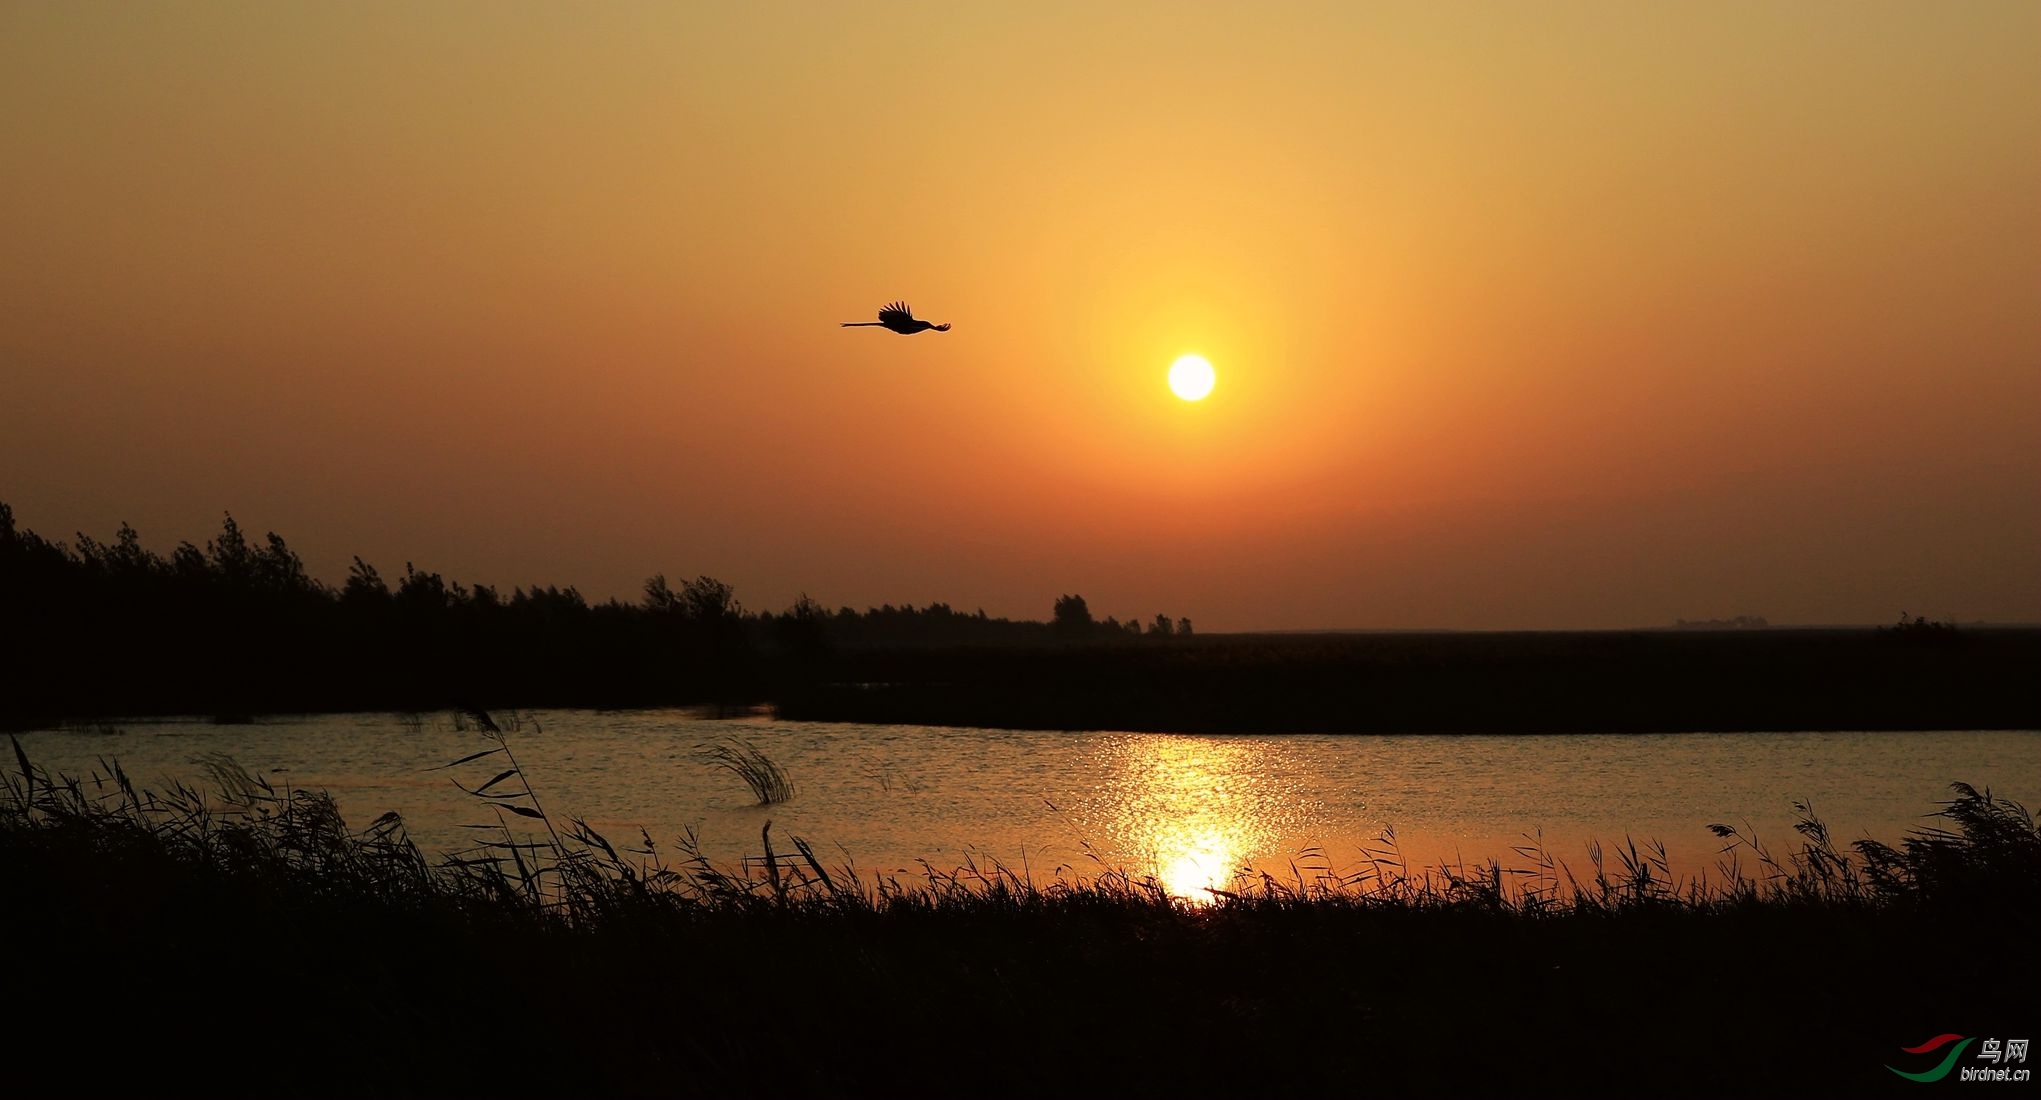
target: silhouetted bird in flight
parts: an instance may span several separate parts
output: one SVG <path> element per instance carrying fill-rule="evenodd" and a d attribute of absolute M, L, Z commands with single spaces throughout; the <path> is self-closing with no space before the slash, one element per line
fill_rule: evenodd
<path fill-rule="evenodd" d="M 880 309 L 877 322 L 859 322 L 843 323 L 841 327 L 884 327 L 898 334 L 908 335 L 931 329 L 940 332 L 947 332 L 951 327 L 949 323 L 937 324 L 914 318 L 908 305 L 903 302 L 896 301 Z"/>

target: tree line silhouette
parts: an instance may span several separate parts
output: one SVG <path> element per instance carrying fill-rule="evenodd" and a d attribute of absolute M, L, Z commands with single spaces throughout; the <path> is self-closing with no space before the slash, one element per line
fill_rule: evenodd
<path fill-rule="evenodd" d="M 182 542 L 167 557 L 148 550 L 126 524 L 109 543 L 82 535 L 66 544 L 20 528 L 0 503 L 0 726 L 30 727 L 62 719 L 181 713 L 230 720 L 275 713 L 480 707 L 586 707 L 774 703 L 783 717 L 885 723 L 1187 732 L 1538 732 L 1817 729 L 2032 728 L 2041 722 L 2031 671 L 2041 656 L 2041 629 L 1956 629 L 1919 618 L 1886 628 L 1195 636 L 1187 619 L 1097 620 L 1082 595 L 1062 594 L 1047 621 L 1010 620 L 940 604 L 831 610 L 805 595 L 780 612 L 748 612 L 724 581 L 651 576 L 636 600 L 591 602 L 572 586 L 473 587 L 409 564 L 389 578 L 357 557 L 337 588 L 317 580 L 278 534 L 253 539 L 230 515 L 204 547 Z"/>
<path fill-rule="evenodd" d="M 662 573 L 648 579 L 638 602 L 590 601 L 574 587 L 467 585 L 408 563 L 391 579 L 357 556 L 338 588 L 315 579 L 279 534 L 253 539 L 230 514 L 203 548 L 183 541 L 167 557 L 149 550 L 126 523 L 109 543 L 81 534 L 70 544 L 18 527 L 11 506 L 0 505 L 0 724 L 100 715 L 178 713 L 232 718 L 260 713 L 485 705 L 624 706 L 761 701 L 829 675 L 834 654 L 859 649 L 1107 644 L 1190 634 L 1189 619 L 1094 623 L 1081 595 L 1057 600 L 1053 622 L 1001 619 L 940 604 L 828 609 L 805 594 L 780 613 L 746 611 L 730 585 L 705 575 L 675 585 Z"/>

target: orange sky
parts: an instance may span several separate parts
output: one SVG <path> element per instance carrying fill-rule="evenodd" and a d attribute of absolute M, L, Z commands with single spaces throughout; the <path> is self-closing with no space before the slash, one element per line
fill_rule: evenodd
<path fill-rule="evenodd" d="M 719 576 L 753 609 L 779 609 L 803 589 L 831 606 L 935 601 L 1040 619 L 1060 592 L 1083 592 L 1100 615 L 1190 615 L 1201 628 L 1630 626 L 1749 613 L 1791 623 L 2041 617 L 2041 4 L 1147 6 L 290 4 L 0 6 L 0 498 L 44 535 L 109 534 L 125 518 L 158 550 L 215 532 L 221 512 L 286 537 L 329 582 L 355 553 L 397 575 L 406 559 L 473 583 L 556 583 L 630 597 L 649 573 Z M 1194 350 L 1219 370 L 1214 396 L 1190 406 L 1166 390 L 1168 363 Z M 839 329 L 898 296 L 951 333 Z"/>

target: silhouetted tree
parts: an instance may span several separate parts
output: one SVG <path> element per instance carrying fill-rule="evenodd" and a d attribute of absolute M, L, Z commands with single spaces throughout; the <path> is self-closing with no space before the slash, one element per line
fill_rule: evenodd
<path fill-rule="evenodd" d="M 1170 636 L 1173 632 L 1173 623 L 1166 614 L 1158 613 L 1148 628 L 1148 633 L 1153 636 Z"/>
<path fill-rule="evenodd" d="M 210 566 L 206 557 L 196 546 L 188 542 L 181 542 L 173 552 L 170 563 L 172 572 L 189 585 L 198 586 L 208 584 L 211 579 Z"/>
<path fill-rule="evenodd" d="M 358 556 L 353 556 L 348 575 L 339 594 L 343 603 L 366 606 L 386 604 L 392 597 L 387 584 L 376 569 Z"/>
<path fill-rule="evenodd" d="M 220 580 L 231 586 L 238 587 L 245 585 L 254 571 L 253 558 L 245 537 L 229 512 L 225 517 L 221 534 L 207 543 L 207 559 L 212 571 Z"/>
<path fill-rule="evenodd" d="M 689 619 L 698 623 L 719 625 L 736 622 L 742 611 L 735 599 L 733 586 L 703 575 L 685 583 L 677 598 L 682 613 Z"/>
<path fill-rule="evenodd" d="M 406 574 L 395 594 L 396 604 L 410 612 L 421 614 L 442 611 L 453 605 L 452 595 L 443 578 L 437 573 L 418 571 L 411 562 L 406 562 Z"/>
<path fill-rule="evenodd" d="M 1057 636 L 1070 640 L 1078 640 L 1091 635 L 1095 623 L 1086 602 L 1081 595 L 1067 594 L 1055 600 L 1051 628 Z"/>
<path fill-rule="evenodd" d="M 771 621 L 767 635 L 775 646 L 800 664 L 794 674 L 804 679 L 812 673 L 811 665 L 828 651 L 829 612 L 804 592 L 785 611 Z"/>
<path fill-rule="evenodd" d="M 1907 612 L 1902 611 L 1896 624 L 1879 628 L 1878 633 L 1887 638 L 1913 643 L 1944 644 L 1954 642 L 1958 636 L 1958 628 L 1951 622 L 1930 619 L 1924 615 L 1908 616 Z"/>
<path fill-rule="evenodd" d="M 0 722 L 28 717 L 127 713 L 255 714 L 273 711 L 369 708 L 422 709 L 450 705 L 629 705 L 758 699 L 768 683 L 809 683 L 842 671 L 824 666 L 869 651 L 988 646 L 1035 647 L 1056 640 L 1119 642 L 1142 633 L 1139 621 L 1095 621 L 1083 596 L 1060 596 L 1050 622 L 1003 619 L 938 603 L 829 611 L 805 594 L 781 614 L 747 614 L 728 584 L 703 575 L 676 587 L 662 574 L 647 579 L 641 601 L 591 604 L 574 587 L 518 586 L 506 597 L 491 585 L 469 585 L 408 563 L 393 584 L 358 556 L 337 588 L 319 582 L 278 533 L 255 541 L 230 513 L 211 539 L 179 543 L 167 557 L 150 552 L 127 523 L 106 543 L 80 532 L 72 545 L 44 538 L 20 525 L 11 506 L 0 506 Z"/>
<path fill-rule="evenodd" d="M 667 613 L 678 613 L 680 609 L 679 597 L 670 586 L 664 574 L 659 572 L 645 582 L 642 604 L 648 611 Z"/>

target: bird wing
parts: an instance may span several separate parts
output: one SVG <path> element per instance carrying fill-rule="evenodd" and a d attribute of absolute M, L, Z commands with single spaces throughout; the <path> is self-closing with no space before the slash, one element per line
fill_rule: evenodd
<path fill-rule="evenodd" d="M 886 323 L 913 321 L 910 307 L 904 302 L 896 301 L 887 305 L 878 314 L 879 322 Z"/>

